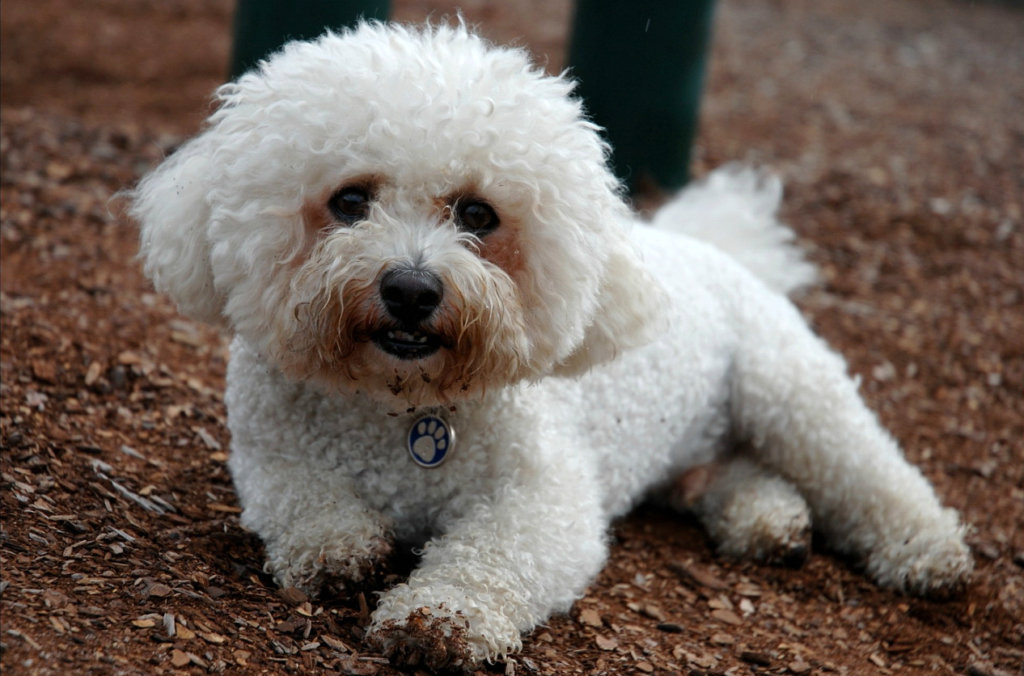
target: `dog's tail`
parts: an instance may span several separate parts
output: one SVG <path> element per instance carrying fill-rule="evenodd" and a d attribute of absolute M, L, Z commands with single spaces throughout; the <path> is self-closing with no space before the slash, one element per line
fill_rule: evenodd
<path fill-rule="evenodd" d="M 688 187 L 657 211 L 652 220 L 654 227 L 687 235 L 706 242 L 729 254 L 775 290 L 788 295 L 815 283 L 818 278 L 817 270 L 805 257 L 791 229 L 777 220 L 776 215 L 782 196 L 782 182 L 775 176 L 745 166 L 730 164 L 716 170 L 702 180 Z"/>

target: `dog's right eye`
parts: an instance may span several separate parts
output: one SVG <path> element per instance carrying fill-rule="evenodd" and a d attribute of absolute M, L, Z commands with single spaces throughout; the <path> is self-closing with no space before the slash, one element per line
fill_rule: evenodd
<path fill-rule="evenodd" d="M 499 219 L 494 209 L 485 202 L 477 200 L 472 200 L 459 204 L 456 208 L 456 221 L 461 228 L 479 237 L 486 235 L 494 231 L 499 226 Z"/>
<path fill-rule="evenodd" d="M 370 195 L 365 189 L 356 187 L 347 187 L 336 192 L 329 200 L 328 205 L 333 215 L 341 221 L 347 224 L 351 224 L 366 217 L 369 211 Z"/>

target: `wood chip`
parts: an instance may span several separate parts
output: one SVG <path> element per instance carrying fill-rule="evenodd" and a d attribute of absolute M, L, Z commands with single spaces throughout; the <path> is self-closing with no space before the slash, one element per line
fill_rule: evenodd
<path fill-rule="evenodd" d="M 9 635 L 23 639 L 27 643 L 34 649 L 38 651 L 42 651 L 42 647 L 28 635 L 16 629 L 9 629 L 5 632 Z"/>
<path fill-rule="evenodd" d="M 719 609 L 711 611 L 711 617 L 727 624 L 738 625 L 742 624 L 742 620 L 735 612 L 725 609 Z"/>
<path fill-rule="evenodd" d="M 48 608 L 59 609 L 64 607 L 69 603 L 69 598 L 64 594 L 58 591 L 48 589 L 42 594 L 42 599 Z"/>
<path fill-rule="evenodd" d="M 318 639 L 333 650 L 347 653 L 352 651 L 351 650 L 348 645 L 341 640 L 329 634 L 321 634 Z"/>
<path fill-rule="evenodd" d="M 204 427 L 197 427 L 193 429 L 197 435 L 206 447 L 214 451 L 221 451 L 222 447 L 219 441 L 214 438 Z"/>
<path fill-rule="evenodd" d="M 809 673 L 813 667 L 808 662 L 804 661 L 801 657 L 797 657 L 791 662 L 787 666 L 790 672 L 797 675 Z"/>
<path fill-rule="evenodd" d="M 143 596 L 152 597 L 150 596 L 160 597 L 164 597 L 168 596 L 172 593 L 172 589 L 167 585 L 159 582 L 153 584 L 146 589 Z"/>
<path fill-rule="evenodd" d="M 181 668 L 189 664 L 191 660 L 188 654 L 178 649 L 172 649 L 171 654 L 171 664 L 177 668 Z"/>
<path fill-rule="evenodd" d="M 55 160 L 52 160 L 47 163 L 45 168 L 46 174 L 49 178 L 59 181 L 66 179 L 72 176 L 74 170 L 72 166 L 63 162 L 59 162 Z"/>
<path fill-rule="evenodd" d="M 338 666 L 343 674 L 347 676 L 376 676 L 380 671 L 380 665 L 371 661 L 369 661 L 350 655 L 343 655 L 338 661 Z"/>
<path fill-rule="evenodd" d="M 290 604 L 296 606 L 308 602 L 308 596 L 301 590 L 293 586 L 284 588 L 278 590 L 278 595 L 284 600 Z"/>
<path fill-rule="evenodd" d="M 56 365 L 52 361 L 44 360 L 34 360 L 31 365 L 33 376 L 39 381 L 51 384 L 57 383 L 57 370 Z"/>
<path fill-rule="evenodd" d="M 360 592 L 357 596 L 357 600 L 359 608 L 359 617 L 360 625 L 364 626 L 369 623 L 370 617 L 370 613 L 368 604 L 366 600 L 364 592 Z"/>
<path fill-rule="evenodd" d="M 722 609 L 733 610 L 735 607 L 731 601 L 725 595 L 708 600 L 708 606 L 713 609 Z"/>
<path fill-rule="evenodd" d="M 725 590 L 729 589 L 729 585 L 712 574 L 695 565 L 681 562 L 669 564 L 669 568 L 680 576 L 684 582 L 695 583 L 700 586 L 715 590 Z"/>
<path fill-rule="evenodd" d="M 84 381 L 87 386 L 91 386 L 97 382 L 103 370 L 103 365 L 98 361 L 92 361 L 88 367 L 85 376 Z"/>
<path fill-rule="evenodd" d="M 699 668 L 707 670 L 713 668 L 717 660 L 713 656 L 705 654 L 696 655 L 694 654 L 686 653 L 687 660 L 690 664 Z"/>
<path fill-rule="evenodd" d="M 719 632 L 711 635 L 711 642 L 716 645 L 724 646 L 733 645 L 735 642 L 735 638 L 727 633 Z"/>
<path fill-rule="evenodd" d="M 297 615 L 291 615 L 285 620 L 276 625 L 275 630 L 280 633 L 291 633 L 303 628 L 306 626 L 307 620 Z"/>
<path fill-rule="evenodd" d="M 227 642 L 227 638 L 224 636 L 215 632 L 203 632 L 198 635 L 205 640 L 210 643 L 219 645 Z"/>
<path fill-rule="evenodd" d="M 585 625 L 598 628 L 603 626 L 603 622 L 599 613 L 593 609 L 589 608 L 581 611 L 579 615 L 579 622 Z"/>
<path fill-rule="evenodd" d="M 181 331 L 171 331 L 170 337 L 172 341 L 191 347 L 198 347 L 204 344 L 202 337 L 194 334 Z"/>
<path fill-rule="evenodd" d="M 165 634 L 168 637 L 173 638 L 176 634 L 176 622 L 173 613 L 165 613 L 162 620 Z"/>
<path fill-rule="evenodd" d="M 129 351 L 123 351 L 117 356 L 117 362 L 123 365 L 136 365 L 141 364 L 146 360 L 135 352 Z"/>
<path fill-rule="evenodd" d="M 208 503 L 207 508 L 213 511 L 225 513 L 239 514 L 243 511 L 240 507 L 215 503 Z"/>
<path fill-rule="evenodd" d="M 197 655 L 191 652 L 185 652 L 191 663 L 204 669 L 207 669 L 208 667 L 207 663 L 201 658 Z"/>
<path fill-rule="evenodd" d="M 599 635 L 595 637 L 595 642 L 598 648 L 603 651 L 614 651 L 619 645 L 615 639 Z"/>
<path fill-rule="evenodd" d="M 737 586 L 735 590 L 738 595 L 746 597 L 760 597 L 763 592 L 759 586 L 749 583 L 742 583 Z"/>

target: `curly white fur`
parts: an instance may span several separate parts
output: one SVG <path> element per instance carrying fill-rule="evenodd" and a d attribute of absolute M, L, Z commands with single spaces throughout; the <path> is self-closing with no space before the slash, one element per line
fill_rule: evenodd
<path fill-rule="evenodd" d="M 813 522 L 835 548 L 862 557 L 880 584 L 922 593 L 957 586 L 972 569 L 961 526 L 862 403 L 841 359 L 816 338 L 782 293 L 809 281 L 813 272 L 790 247 L 791 234 L 773 218 L 781 193 L 776 182 L 742 171 L 722 171 L 679 197 L 654 219 L 658 227 L 636 226 L 605 163 L 606 148 L 564 78 L 545 76 L 519 50 L 491 47 L 461 26 L 415 29 L 366 23 L 352 31 L 291 45 L 217 94 L 222 103 L 205 130 L 141 182 L 134 196 L 146 271 L 187 315 L 226 326 L 234 333 L 226 399 L 233 438 L 230 464 L 247 526 L 264 538 L 269 569 L 281 584 L 307 588 L 363 581 L 399 542 L 424 542 L 422 560 L 408 581 L 381 595 L 368 637 L 398 659 L 417 656 L 431 666 L 474 664 L 518 649 L 522 633 L 569 606 L 604 564 L 608 522 L 695 465 L 724 463 L 695 508 L 728 554 L 762 556 L 775 544 L 786 548 Z M 459 438 L 448 462 L 426 470 L 411 462 L 404 443 L 411 423 L 425 410 L 445 416 Z M 430 288 L 430 304 L 417 319 L 398 319 L 384 282 L 392 270 L 411 271 Z M 492 208 L 499 222 L 493 232 L 468 229 L 463 204 Z M 367 198 L 354 219 L 339 213 L 334 199 L 347 188 Z M 738 439 L 752 449 L 742 459 L 726 459 Z M 714 247 L 685 235 L 686 230 L 716 241 Z"/>

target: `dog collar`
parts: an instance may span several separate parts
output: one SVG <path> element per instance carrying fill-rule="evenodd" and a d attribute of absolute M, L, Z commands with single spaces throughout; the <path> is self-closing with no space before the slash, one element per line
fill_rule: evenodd
<path fill-rule="evenodd" d="M 410 428 L 407 439 L 407 446 L 412 460 L 418 465 L 425 468 L 432 468 L 437 467 L 443 463 L 451 452 L 455 441 L 455 435 L 454 431 L 445 420 L 438 416 L 427 414 L 415 420 Z"/>

